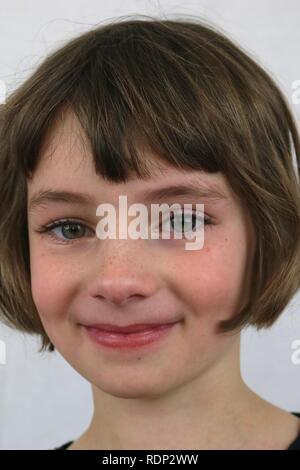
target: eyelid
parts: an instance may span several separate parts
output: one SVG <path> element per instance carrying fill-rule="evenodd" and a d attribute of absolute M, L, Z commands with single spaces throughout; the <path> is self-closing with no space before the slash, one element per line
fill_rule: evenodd
<path fill-rule="evenodd" d="M 204 227 L 208 228 L 210 226 L 215 225 L 214 218 L 208 215 L 202 210 L 184 210 L 184 209 L 181 211 L 167 211 L 165 212 L 169 215 L 189 215 L 202 216 L 203 218 Z M 164 221 L 170 219 L 170 217 L 167 217 L 163 218 L 163 213 L 162 215 L 162 219 L 159 225 L 160 228 Z"/>
<path fill-rule="evenodd" d="M 210 220 L 211 222 L 215 219 L 213 217 L 208 215 L 207 213 L 202 210 L 193 210 L 189 209 L 187 210 L 183 208 L 182 210 L 174 211 L 175 210 L 168 211 L 164 211 L 166 212 L 161 214 L 163 218 L 164 214 L 173 215 L 194 215 L 199 216 L 197 217 L 203 216 L 203 220 Z"/>
<path fill-rule="evenodd" d="M 65 238 L 61 238 L 55 235 L 53 231 L 57 227 L 61 228 L 65 225 L 78 225 L 85 228 L 86 229 L 92 231 L 87 225 L 80 221 L 74 219 L 68 218 L 64 218 L 62 219 L 58 219 L 53 221 L 46 225 L 43 225 L 36 231 L 43 234 L 48 235 L 54 240 L 61 243 L 66 244 L 70 244 L 78 241 L 83 238 L 87 238 L 85 236 L 77 238 L 69 239 Z"/>
<path fill-rule="evenodd" d="M 81 221 L 74 218 L 74 219 L 67 217 L 68 218 L 56 219 L 45 225 L 43 226 L 49 228 L 53 228 L 53 226 L 63 224 L 74 224 L 83 225 L 85 224 Z"/>

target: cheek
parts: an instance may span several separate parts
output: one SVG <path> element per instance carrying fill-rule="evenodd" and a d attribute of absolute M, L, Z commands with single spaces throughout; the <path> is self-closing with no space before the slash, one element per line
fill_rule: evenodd
<path fill-rule="evenodd" d="M 242 243 L 236 238 L 228 236 L 217 242 L 201 249 L 193 255 L 182 255 L 189 256 L 187 260 L 182 259 L 180 263 L 180 276 L 177 269 L 173 269 L 174 275 L 173 282 L 179 294 L 184 306 L 188 306 L 190 315 L 195 317 L 199 322 L 203 322 L 203 326 L 204 330 L 213 329 L 220 320 L 229 318 L 239 311 L 243 290 L 246 262 L 246 245 Z"/>
<path fill-rule="evenodd" d="M 73 324 L 71 329 L 68 314 L 71 305 L 75 297 L 75 290 L 77 279 L 74 279 L 75 268 L 72 264 L 72 270 L 69 264 L 67 270 L 64 257 L 54 257 L 47 253 L 39 253 L 39 256 L 32 256 L 31 263 L 31 282 L 32 296 L 42 324 L 49 338 L 57 350 L 61 352 L 71 350 L 74 343 L 74 334 L 76 330 Z M 79 354 L 79 350 L 76 354 L 73 351 L 73 356 Z"/>
<path fill-rule="evenodd" d="M 31 267 L 31 287 L 33 299 L 43 324 L 62 318 L 67 310 L 67 306 L 72 298 L 72 280 L 69 269 L 67 273 L 62 258 L 55 261 L 51 255 L 42 252 L 38 253 L 37 250 L 32 250 L 30 263 Z"/>

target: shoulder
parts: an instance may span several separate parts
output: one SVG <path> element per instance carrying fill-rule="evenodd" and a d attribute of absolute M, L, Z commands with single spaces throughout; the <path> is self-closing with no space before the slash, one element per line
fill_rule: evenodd
<path fill-rule="evenodd" d="M 291 442 L 291 443 L 287 449 L 288 450 L 300 450 L 300 431 L 299 432 L 299 433 L 295 440 Z M 299 423 L 300 421 L 300 412 L 293 412 L 292 414 L 299 418 Z M 299 429 L 300 429 L 300 425 L 299 424 Z"/>
<path fill-rule="evenodd" d="M 298 428 L 299 432 L 296 438 L 291 442 L 287 448 L 287 450 L 300 450 L 300 412 L 292 412 L 286 414 L 291 414 L 295 416 L 299 419 L 299 426 Z M 75 442 L 73 441 L 69 441 L 67 442 L 61 446 L 55 448 L 52 450 L 65 450 Z"/>
<path fill-rule="evenodd" d="M 68 441 L 68 442 L 59 447 L 57 447 L 51 450 L 65 450 L 75 441 Z"/>

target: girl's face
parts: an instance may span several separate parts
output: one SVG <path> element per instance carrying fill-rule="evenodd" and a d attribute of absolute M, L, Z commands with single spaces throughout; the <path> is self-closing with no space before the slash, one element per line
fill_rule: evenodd
<path fill-rule="evenodd" d="M 217 325 L 220 320 L 228 319 L 238 313 L 247 299 L 255 241 L 252 224 L 222 174 L 210 174 L 198 171 L 183 171 L 160 161 L 152 155 L 145 155 L 153 165 L 152 177 L 146 180 L 132 179 L 126 183 L 109 183 L 95 173 L 90 155 L 85 151 L 79 136 L 80 128 L 72 115 L 67 115 L 62 128 L 59 124 L 48 141 L 40 163 L 28 185 L 28 221 L 32 296 L 47 334 L 56 348 L 80 374 L 103 391 L 119 397 L 138 397 L 162 394 L 193 380 L 224 357 L 238 337 L 218 332 Z M 133 203 L 145 203 L 150 191 L 172 185 L 178 186 L 192 182 L 209 189 L 217 189 L 225 197 L 188 195 L 166 196 L 161 200 L 150 199 L 151 203 L 203 203 L 205 215 L 211 219 L 211 224 L 205 224 L 203 248 L 196 250 L 185 250 L 185 239 L 99 239 L 95 230 L 100 217 L 96 215 L 97 205 L 108 202 L 118 208 L 119 195 L 127 195 L 128 208 Z M 138 348 L 112 348 L 98 344 L 92 340 L 83 324 L 107 323 L 121 326 L 164 321 L 179 321 L 168 334 L 157 341 Z M 52 198 L 32 203 L 38 192 L 50 190 L 85 194 L 88 199 L 85 203 Z M 60 226 L 44 233 L 40 232 L 43 226 L 64 218 L 72 219 L 77 226 L 69 228 Z"/>

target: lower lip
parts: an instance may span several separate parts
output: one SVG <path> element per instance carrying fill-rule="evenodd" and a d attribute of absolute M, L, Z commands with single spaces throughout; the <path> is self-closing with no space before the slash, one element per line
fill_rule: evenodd
<path fill-rule="evenodd" d="M 164 325 L 147 330 L 139 331 L 141 332 L 127 334 L 115 333 L 106 331 L 91 327 L 85 327 L 90 337 L 99 344 L 112 348 L 138 348 L 149 344 L 155 342 L 164 337 L 169 333 L 176 323 L 173 323 L 168 325 Z"/>

